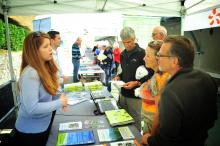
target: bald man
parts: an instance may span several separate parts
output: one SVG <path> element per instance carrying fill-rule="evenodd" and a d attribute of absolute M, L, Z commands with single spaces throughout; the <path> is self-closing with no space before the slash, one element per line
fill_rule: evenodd
<path fill-rule="evenodd" d="M 153 40 L 164 40 L 165 39 L 167 35 L 167 31 L 165 27 L 161 26 L 157 26 L 153 28 L 152 35 Z"/>

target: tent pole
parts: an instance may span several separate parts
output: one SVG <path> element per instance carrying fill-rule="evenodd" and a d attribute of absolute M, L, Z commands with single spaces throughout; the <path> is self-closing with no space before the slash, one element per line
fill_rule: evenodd
<path fill-rule="evenodd" d="M 181 21 L 181 34 L 183 37 L 184 33 L 184 29 L 183 28 L 185 20 L 186 13 L 186 9 L 184 5 L 185 1 L 186 0 L 181 0 L 181 7 L 180 11 Z"/>
<path fill-rule="evenodd" d="M 5 24 L 6 34 L 7 48 L 8 52 L 9 66 L 11 80 L 13 93 L 14 103 L 14 105 L 17 105 L 16 90 L 16 79 L 13 69 L 12 57 L 11 50 L 10 34 L 9 31 L 8 16 L 7 16 L 9 8 L 5 5 L 3 8 Z"/>
<path fill-rule="evenodd" d="M 182 15 L 181 18 L 181 34 L 183 37 L 184 33 L 184 28 L 183 28 L 185 20 L 185 15 Z"/>

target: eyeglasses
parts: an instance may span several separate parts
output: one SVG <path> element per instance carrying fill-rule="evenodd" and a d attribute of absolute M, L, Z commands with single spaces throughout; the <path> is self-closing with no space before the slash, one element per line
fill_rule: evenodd
<path fill-rule="evenodd" d="M 157 52 L 156 57 L 160 58 L 163 57 L 174 57 L 176 56 L 168 55 L 163 55 L 159 53 L 158 54 Z"/>
<path fill-rule="evenodd" d="M 152 33 L 152 36 L 156 36 L 154 35 L 160 34 L 160 32 L 158 33 Z"/>

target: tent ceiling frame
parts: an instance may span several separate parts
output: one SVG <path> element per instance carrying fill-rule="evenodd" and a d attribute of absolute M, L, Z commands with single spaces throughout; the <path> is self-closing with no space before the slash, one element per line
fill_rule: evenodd
<path fill-rule="evenodd" d="M 200 1 L 185 9 L 188 10 L 196 6 L 205 1 L 206 0 L 200 0 Z"/>
<path fill-rule="evenodd" d="M 119 10 L 124 9 L 122 10 L 135 8 L 144 9 L 142 10 L 146 9 L 145 10 L 149 8 L 151 9 L 154 8 L 152 9 L 156 9 L 158 10 L 154 10 L 154 11 L 158 11 L 159 8 L 159 10 L 166 11 L 172 13 L 177 13 L 181 12 L 178 10 L 174 11 L 176 10 L 172 10 L 170 9 L 164 8 L 153 6 L 151 4 L 151 6 L 144 3 L 142 4 L 136 4 L 135 2 L 136 6 L 130 6 L 122 8 L 112 9 L 110 9 L 114 11 L 115 9 L 116 11 Z M 114 2 L 119 4 L 121 3 L 125 3 L 124 2 L 119 0 L 119 1 Z M 162 4 L 166 4 L 164 3 L 157 3 L 155 4 L 154 5 Z M 168 3 L 173 3 L 171 1 Z M 131 3 L 133 2 L 128 2 Z M 176 0 L 175 2 L 177 2 Z"/>
<path fill-rule="evenodd" d="M 213 7 L 208 7 L 198 11 L 186 14 L 188 15 L 188 16 L 200 13 L 207 11 L 211 9 L 218 8 L 220 8 L 220 3 L 219 5 L 211 6 Z"/>
<path fill-rule="evenodd" d="M 108 0 L 105 0 L 105 1 L 101 10 L 101 12 L 104 12 L 104 10 Z"/>

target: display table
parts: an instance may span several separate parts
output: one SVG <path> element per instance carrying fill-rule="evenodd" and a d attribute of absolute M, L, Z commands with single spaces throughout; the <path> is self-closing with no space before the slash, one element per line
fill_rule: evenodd
<path fill-rule="evenodd" d="M 85 65 L 81 65 L 79 69 L 78 74 L 82 76 L 82 77 L 86 79 L 90 79 L 90 81 L 95 80 L 93 79 L 97 79 L 103 82 L 104 82 L 105 77 L 105 73 L 100 66 L 92 64 L 83 64 Z"/>
<path fill-rule="evenodd" d="M 90 120 L 102 121 L 102 127 L 100 128 L 101 127 L 84 127 L 84 125 L 82 130 L 88 129 L 92 129 L 95 136 L 96 142 L 96 144 L 100 144 L 99 141 L 97 133 L 97 128 L 101 129 L 101 128 L 109 128 L 110 126 L 107 119 L 105 115 L 94 115 L 93 111 L 96 110 L 96 107 L 93 101 L 88 99 L 91 98 L 88 96 L 86 101 L 72 106 L 68 106 L 68 108 L 67 112 L 57 111 L 53 122 L 50 134 L 48 139 L 47 146 L 55 146 L 57 142 L 57 138 L 59 126 L 60 122 L 61 123 L 76 121 L 82 121 L 83 124 L 87 119 L 87 121 Z M 141 139 L 141 135 L 138 131 L 137 128 L 133 125 L 126 125 L 124 126 L 129 126 L 130 129 L 139 142 L 139 144 Z M 106 92 L 106 95 L 110 95 L 107 91 L 103 91 Z"/>

